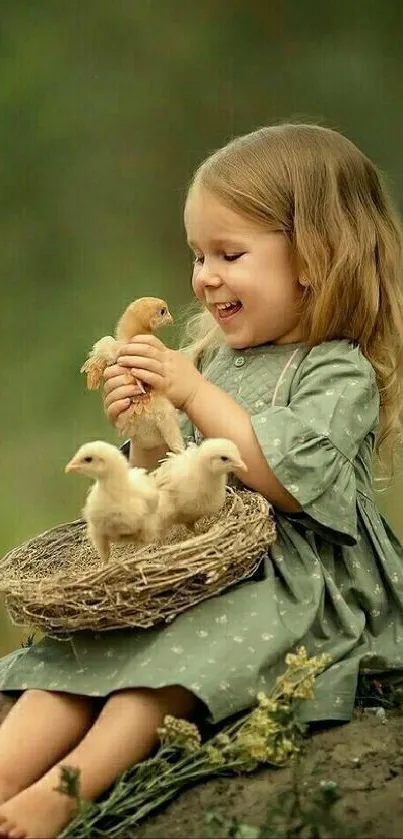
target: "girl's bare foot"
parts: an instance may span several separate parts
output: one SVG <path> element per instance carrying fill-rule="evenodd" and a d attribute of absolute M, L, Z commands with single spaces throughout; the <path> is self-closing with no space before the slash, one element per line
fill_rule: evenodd
<path fill-rule="evenodd" d="M 64 765 L 79 768 L 81 794 L 86 800 L 94 801 L 111 786 L 121 773 L 147 756 L 158 741 L 157 731 L 167 713 L 179 717 L 190 717 L 194 710 L 197 701 L 191 692 L 181 687 L 175 685 L 157 689 L 138 689 L 118 691 L 108 699 L 96 720 L 74 749 L 36 781 L 0 806 L 0 839 L 54 839 L 74 816 L 75 801 L 54 790 L 60 784 L 60 768 Z M 54 725 L 49 735 L 55 732 Z M 27 760 L 31 753 L 26 753 Z"/>
<path fill-rule="evenodd" d="M 94 702 L 91 698 L 33 689 L 23 692 L 13 706 L 0 726 L 0 806 L 39 780 L 56 762 L 61 760 L 85 735 L 93 723 L 96 712 Z"/>
<path fill-rule="evenodd" d="M 0 777 L 0 807 L 7 801 L 18 793 L 19 789 L 15 785 L 8 782 L 4 780 Z"/>
<path fill-rule="evenodd" d="M 73 816 L 75 805 L 73 800 L 60 793 L 54 791 L 45 780 L 41 780 L 16 795 L 5 804 L 0 807 L 0 837 L 10 839 L 54 839 L 68 823 Z"/>

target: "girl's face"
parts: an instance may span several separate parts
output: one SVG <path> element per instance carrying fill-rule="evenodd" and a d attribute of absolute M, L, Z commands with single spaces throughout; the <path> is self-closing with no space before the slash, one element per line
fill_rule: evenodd
<path fill-rule="evenodd" d="M 211 313 L 225 334 L 228 345 L 237 350 L 270 342 L 278 344 L 301 341 L 299 306 L 303 289 L 299 284 L 288 241 L 282 233 L 270 232 L 225 206 L 213 194 L 199 186 L 194 186 L 191 190 L 185 207 L 185 225 L 189 245 L 195 254 L 192 282 L 194 293 L 199 300 Z"/>

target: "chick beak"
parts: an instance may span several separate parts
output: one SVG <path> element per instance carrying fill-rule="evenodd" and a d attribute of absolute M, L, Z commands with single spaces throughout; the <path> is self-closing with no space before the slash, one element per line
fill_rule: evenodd
<path fill-rule="evenodd" d="M 243 460 L 239 459 L 238 461 L 234 461 L 234 466 L 241 471 L 246 472 L 249 470 Z"/>
<path fill-rule="evenodd" d="M 68 462 L 65 467 L 65 473 L 76 471 L 77 471 L 79 467 L 79 464 L 74 458 Z"/>
<path fill-rule="evenodd" d="M 173 318 L 169 311 L 168 309 L 165 315 L 163 320 L 164 324 L 172 324 L 173 322 Z"/>

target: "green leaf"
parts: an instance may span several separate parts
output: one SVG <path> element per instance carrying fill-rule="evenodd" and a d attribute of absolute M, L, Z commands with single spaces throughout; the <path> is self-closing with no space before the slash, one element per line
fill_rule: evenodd
<path fill-rule="evenodd" d="M 261 829 L 255 826 L 250 825 L 243 823 L 239 823 L 236 828 L 235 832 L 233 833 L 234 839 L 260 839 L 261 833 Z"/>

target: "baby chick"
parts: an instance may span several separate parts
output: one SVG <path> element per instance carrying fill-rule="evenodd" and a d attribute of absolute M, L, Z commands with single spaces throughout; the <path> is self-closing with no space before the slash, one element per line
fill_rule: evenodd
<path fill-rule="evenodd" d="M 87 535 L 103 562 L 108 561 L 110 554 L 110 543 L 124 540 L 145 544 L 155 540 L 158 534 L 158 523 L 157 510 L 159 494 L 155 483 L 144 469 L 130 467 L 125 457 L 114 445 L 101 441 L 93 441 L 81 446 L 65 468 L 65 472 L 78 472 L 96 481 L 89 491 L 83 510 L 83 516 L 87 523 Z"/>
<path fill-rule="evenodd" d="M 155 297 L 144 297 L 130 303 L 116 325 L 115 336 L 105 336 L 95 343 L 80 371 L 87 374 L 87 389 L 94 390 L 99 387 L 106 367 L 115 363 L 125 345 L 135 336 L 141 334 L 153 334 L 162 326 L 173 322 L 173 320 L 165 301 Z M 170 451 L 177 452 L 183 449 L 183 439 L 180 431 L 175 408 L 165 397 L 147 389 L 138 379 L 134 379 L 131 373 L 127 371 L 127 384 L 136 383 L 141 391 L 133 400 L 131 406 L 125 411 L 121 413 L 116 423 L 117 430 L 124 437 L 135 437 L 138 448 L 149 449 L 165 444 Z"/>
<path fill-rule="evenodd" d="M 238 470 L 247 471 L 247 467 L 241 458 L 237 446 L 230 440 L 218 438 L 205 439 L 199 446 L 191 442 L 183 453 L 169 455 L 152 475 L 160 493 L 158 512 L 166 528 L 176 522 L 192 526 L 201 517 L 217 514 L 224 505 L 226 494 L 226 484 L 229 473 Z"/>

